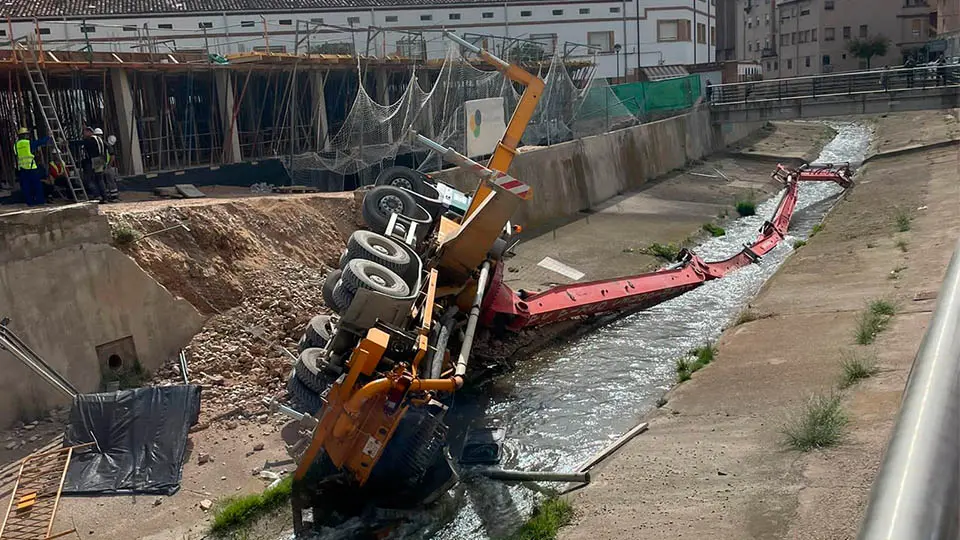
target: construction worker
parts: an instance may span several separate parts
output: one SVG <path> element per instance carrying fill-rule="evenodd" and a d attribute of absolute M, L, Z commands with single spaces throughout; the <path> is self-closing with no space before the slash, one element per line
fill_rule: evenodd
<path fill-rule="evenodd" d="M 45 205 L 45 199 L 42 182 L 44 171 L 37 166 L 35 154 L 40 148 L 49 142 L 49 136 L 31 142 L 29 130 L 25 127 L 21 127 L 18 131 L 18 138 L 15 144 L 15 150 L 18 178 L 25 202 L 29 206 Z"/>
<path fill-rule="evenodd" d="M 49 163 L 48 172 L 49 183 L 44 187 L 48 198 L 58 196 L 67 200 L 73 200 L 74 198 L 68 182 L 66 170 L 64 165 L 59 159 L 51 159 Z"/>
<path fill-rule="evenodd" d="M 113 144 L 116 140 L 115 137 L 104 139 L 102 129 L 96 128 L 93 134 L 105 142 L 105 164 L 104 179 L 108 201 L 113 202 L 119 201 L 119 192 L 117 182 L 118 174 L 116 164 L 116 158 Z"/>
<path fill-rule="evenodd" d="M 80 163 L 85 183 L 90 194 L 97 197 L 101 203 L 107 203 L 107 194 L 104 180 L 105 160 L 105 150 L 103 141 L 95 135 L 93 127 L 85 126 L 83 130 L 83 144 L 84 156 Z"/>

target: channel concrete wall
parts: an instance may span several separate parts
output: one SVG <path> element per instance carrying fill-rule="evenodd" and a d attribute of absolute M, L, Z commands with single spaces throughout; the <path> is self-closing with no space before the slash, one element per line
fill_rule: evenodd
<path fill-rule="evenodd" d="M 99 391 L 104 378 L 132 372 L 137 363 L 150 372 L 177 354 L 200 328 L 205 320 L 187 301 L 175 297 L 143 271 L 132 259 L 112 246 L 110 225 L 92 204 L 16 212 L 0 216 L 0 241 L 5 248 L 0 254 L 0 317 L 10 317 L 9 328 L 82 392 Z M 6 426 L 16 420 L 34 418 L 52 406 L 67 403 L 68 399 L 31 371 L 7 351 L 0 351 L 0 426 Z"/>
<path fill-rule="evenodd" d="M 530 230 L 543 231 L 624 192 L 637 189 L 647 182 L 733 144 L 761 127 L 764 123 L 713 124 L 708 110 L 700 109 L 687 114 L 521 153 L 517 155 L 509 171 L 511 175 L 531 185 L 534 198 L 519 210 L 513 221 Z M 435 177 L 466 192 L 474 191 L 477 179 L 463 170 L 456 168 L 431 174 Z"/>

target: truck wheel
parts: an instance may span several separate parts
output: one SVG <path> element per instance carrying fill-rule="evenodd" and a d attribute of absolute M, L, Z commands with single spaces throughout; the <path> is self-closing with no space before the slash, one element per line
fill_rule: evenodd
<path fill-rule="evenodd" d="M 338 265 L 341 270 L 345 267 L 346 263 L 349 262 L 350 257 L 349 254 L 348 249 L 344 249 L 339 259 L 339 263 Z"/>
<path fill-rule="evenodd" d="M 342 313 L 346 311 L 352 302 L 354 296 L 354 292 L 348 289 L 341 278 L 335 285 L 332 293 L 333 297 L 333 304 L 338 313 Z"/>
<path fill-rule="evenodd" d="M 423 194 L 423 179 L 420 173 L 409 168 L 401 166 L 394 166 L 383 170 L 377 177 L 375 184 L 378 186 L 394 186 L 400 188 L 405 188 L 416 193 Z"/>
<path fill-rule="evenodd" d="M 304 338 L 304 342 L 307 346 L 306 348 L 324 348 L 332 335 L 330 322 L 332 318 L 328 315 L 317 315 L 310 320 L 305 329 Z"/>
<path fill-rule="evenodd" d="M 301 382 L 294 371 L 290 376 L 287 386 L 288 395 L 290 400 L 298 411 L 308 413 L 312 415 L 322 408 L 323 403 L 319 395 Z"/>
<path fill-rule="evenodd" d="M 415 215 L 416 204 L 411 194 L 399 188 L 392 186 L 379 186 L 367 192 L 363 199 L 361 211 L 363 220 L 371 230 L 381 233 L 385 231 L 392 214 L 397 213 L 411 217 Z"/>
<path fill-rule="evenodd" d="M 410 263 L 410 255 L 394 241 L 380 234 L 363 230 L 354 231 L 348 241 L 347 248 L 347 264 L 354 259 L 362 259 L 375 262 L 399 274 L 405 270 Z M 346 264 L 342 264 L 343 269 Z"/>
<path fill-rule="evenodd" d="M 322 287 L 322 300 L 327 307 L 339 312 L 333 293 L 334 288 L 336 284 L 341 278 L 342 272 L 340 269 L 335 269 L 328 273 Z"/>
<path fill-rule="evenodd" d="M 319 394 L 323 393 L 329 385 L 329 378 L 325 371 L 326 363 L 325 350 L 320 348 L 307 348 L 300 354 L 294 371 L 298 379 L 306 386 L 315 392 Z"/>
<path fill-rule="evenodd" d="M 353 259 L 348 264 L 342 275 L 341 280 L 346 288 L 352 292 L 362 288 L 372 290 L 393 298 L 402 298 L 410 294 L 409 286 L 395 273 L 382 265 L 375 262 L 361 259 Z"/>

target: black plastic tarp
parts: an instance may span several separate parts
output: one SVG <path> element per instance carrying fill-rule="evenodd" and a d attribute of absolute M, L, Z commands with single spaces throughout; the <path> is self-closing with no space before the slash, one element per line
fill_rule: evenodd
<path fill-rule="evenodd" d="M 78 395 L 74 399 L 65 436 L 65 445 L 76 445 L 92 442 L 97 444 L 74 454 L 68 469 L 63 489 L 64 493 L 125 493 L 174 494 L 179 488 L 182 466 L 186 451 L 188 430 L 198 421 L 201 389 L 198 385 L 170 386 L 141 388 L 116 392 Z"/>

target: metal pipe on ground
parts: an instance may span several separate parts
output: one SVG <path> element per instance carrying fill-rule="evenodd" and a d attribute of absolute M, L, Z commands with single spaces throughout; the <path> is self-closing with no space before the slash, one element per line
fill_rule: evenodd
<path fill-rule="evenodd" d="M 590 472 L 561 472 L 539 471 L 528 471 L 493 469 L 479 469 L 473 472 L 491 479 L 506 481 L 532 481 L 563 482 L 590 483 Z"/>
<path fill-rule="evenodd" d="M 858 540 L 890 540 L 907 539 L 944 540 L 957 538 L 960 531 L 960 401 L 960 256 L 959 241 L 941 285 L 937 306 L 913 364 L 906 386 L 894 431 L 872 489 L 871 497 Z"/>

